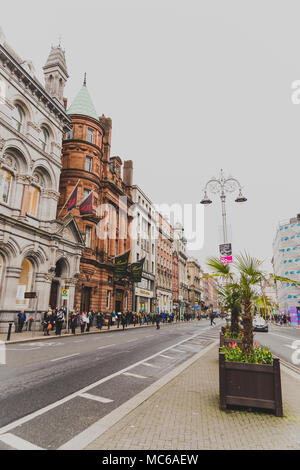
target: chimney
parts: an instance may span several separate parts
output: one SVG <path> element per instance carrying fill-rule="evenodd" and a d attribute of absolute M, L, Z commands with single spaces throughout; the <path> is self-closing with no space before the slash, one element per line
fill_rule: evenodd
<path fill-rule="evenodd" d="M 133 174 L 133 164 L 132 160 L 127 160 L 129 161 L 124 161 L 123 170 L 123 181 L 126 186 L 132 186 Z"/>

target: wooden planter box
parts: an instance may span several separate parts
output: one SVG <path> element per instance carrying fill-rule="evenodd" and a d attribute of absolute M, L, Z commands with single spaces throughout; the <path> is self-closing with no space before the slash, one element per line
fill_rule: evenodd
<path fill-rule="evenodd" d="M 273 358 L 273 365 L 261 364 L 251 364 L 225 361 L 225 354 L 220 352 L 219 355 L 219 378 L 220 408 L 224 411 L 228 405 L 232 405 L 255 408 L 273 410 L 276 416 L 283 417 L 280 369 L 280 365 L 279 358 Z"/>
<path fill-rule="evenodd" d="M 225 346 L 223 345 L 228 346 L 229 344 L 235 342 L 240 348 L 242 344 L 242 339 L 225 338 L 223 333 L 221 331 L 220 336 L 220 347 Z"/>

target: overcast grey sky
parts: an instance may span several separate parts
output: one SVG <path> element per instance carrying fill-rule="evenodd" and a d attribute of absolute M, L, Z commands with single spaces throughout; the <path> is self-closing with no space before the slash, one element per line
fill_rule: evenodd
<path fill-rule="evenodd" d="M 70 103 L 82 85 L 83 75 L 87 71 L 87 85 L 99 115 L 103 113 L 113 119 L 112 154 L 134 161 L 134 180 L 155 203 L 198 203 L 202 197 L 202 190 L 209 177 L 219 174 L 220 168 L 238 178 L 248 199 L 245 204 L 236 204 L 232 196 L 228 197 L 227 212 L 232 231 L 233 253 L 246 249 L 252 254 L 268 261 L 265 267 L 270 267 L 273 240 L 278 222 L 300 213 L 299 199 L 300 105 L 291 104 L 291 82 L 300 79 L 300 2 L 268 0 L 183 0 L 144 0 L 89 0 L 15 1 L 2 3 L 0 22 L 8 42 L 25 59 L 32 59 L 39 75 L 48 55 L 51 44 L 56 45 L 61 35 L 70 77 L 65 93 Z M 219 231 L 221 211 L 219 198 L 205 210 L 205 241 L 203 249 L 197 254 L 202 262 L 209 255 L 218 255 Z"/>

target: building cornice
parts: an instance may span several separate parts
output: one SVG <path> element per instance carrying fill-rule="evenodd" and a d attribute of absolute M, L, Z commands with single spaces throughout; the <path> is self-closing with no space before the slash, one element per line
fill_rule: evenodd
<path fill-rule="evenodd" d="M 34 95 L 41 101 L 42 101 L 49 111 L 53 113 L 64 125 L 65 130 L 70 129 L 71 120 L 62 107 L 57 104 L 43 88 L 42 86 L 38 84 L 2 45 L 0 43 L 0 60 L 2 63 L 4 68 L 8 68 L 16 77 L 18 81 L 23 83 L 24 87 L 31 90 L 32 95 Z"/>

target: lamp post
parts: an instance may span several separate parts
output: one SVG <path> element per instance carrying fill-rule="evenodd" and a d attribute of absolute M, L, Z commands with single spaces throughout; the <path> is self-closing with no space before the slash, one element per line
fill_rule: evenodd
<path fill-rule="evenodd" d="M 228 241 L 227 236 L 226 211 L 225 204 L 226 197 L 226 193 L 232 193 L 236 191 L 240 192 L 234 202 L 244 202 L 248 199 L 242 195 L 242 188 L 238 180 L 230 176 L 227 178 L 225 178 L 223 170 L 221 169 L 220 175 L 219 179 L 214 177 L 209 180 L 206 184 L 204 190 L 204 198 L 200 202 L 201 204 L 208 205 L 212 203 L 208 196 L 208 192 L 215 194 L 220 194 L 222 213 L 223 242 L 225 245 Z"/>

